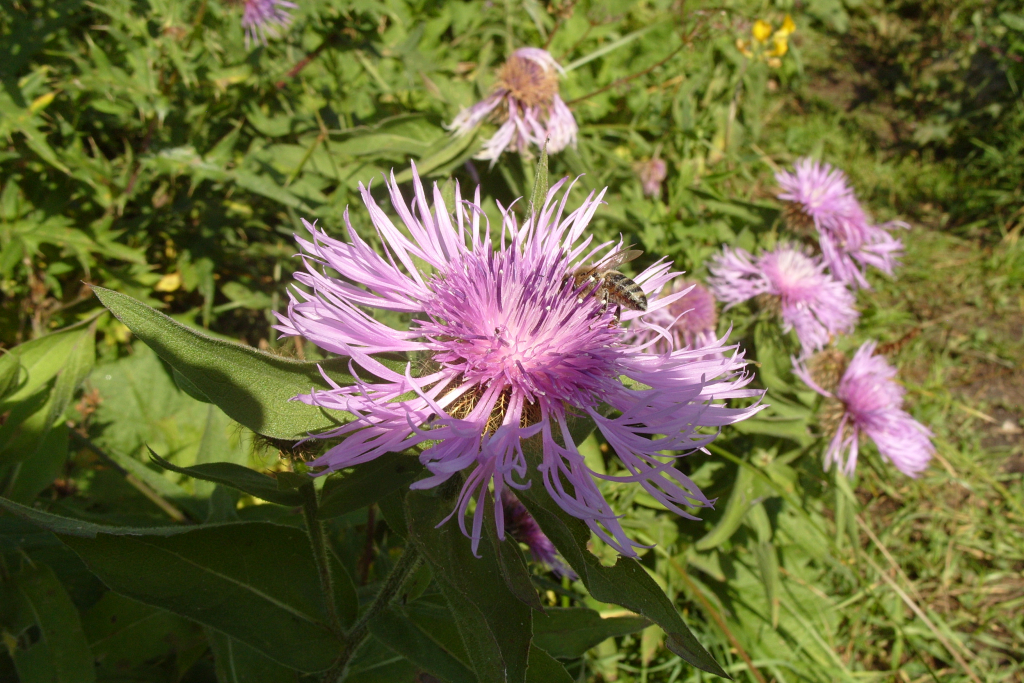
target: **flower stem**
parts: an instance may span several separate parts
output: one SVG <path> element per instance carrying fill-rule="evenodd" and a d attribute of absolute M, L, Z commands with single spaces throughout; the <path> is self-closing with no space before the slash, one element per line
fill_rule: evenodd
<path fill-rule="evenodd" d="M 318 507 L 318 494 L 312 482 L 299 486 L 298 490 L 303 499 L 302 510 L 317 569 L 327 611 L 330 628 L 339 635 L 343 632 L 338 615 L 334 596 L 333 583 L 323 528 L 317 517 Z"/>
<path fill-rule="evenodd" d="M 368 636 L 370 622 L 392 602 L 407 580 L 420 564 L 421 556 L 411 543 L 406 546 L 403 554 L 388 576 L 374 600 L 346 635 L 344 647 L 339 657 L 323 679 L 323 683 L 341 683 L 347 676 L 349 664 Z"/>

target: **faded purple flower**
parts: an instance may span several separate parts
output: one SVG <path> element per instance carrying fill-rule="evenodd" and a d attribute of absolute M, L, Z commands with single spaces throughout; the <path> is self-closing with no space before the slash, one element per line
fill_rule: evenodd
<path fill-rule="evenodd" d="M 643 319 L 644 326 L 639 326 L 639 320 L 633 324 L 642 339 L 647 340 L 653 337 L 648 331 L 648 325 L 657 325 L 665 331 L 652 348 L 660 352 L 669 352 L 674 349 L 697 349 L 715 345 L 718 340 L 716 333 L 717 323 L 716 300 L 709 290 L 700 283 L 678 279 L 663 290 L 662 297 L 668 297 L 674 294 L 681 294 L 670 303 L 654 311 Z"/>
<path fill-rule="evenodd" d="M 712 258 L 708 268 L 713 276 L 708 283 L 715 297 L 728 304 L 726 309 L 753 297 L 762 308 L 777 311 L 781 316 L 785 333 L 794 328 L 805 355 L 826 346 L 834 334 L 852 331 L 859 314 L 854 307 L 854 296 L 843 284 L 829 276 L 820 258 L 808 256 L 790 245 L 780 245 L 773 251 L 763 253 L 755 259 L 745 250 L 724 247 L 722 253 Z"/>
<path fill-rule="evenodd" d="M 286 335 L 302 335 L 325 350 L 350 357 L 355 384 L 295 397 L 305 403 L 355 414 L 356 420 L 319 437 L 345 439 L 311 464 L 326 473 L 422 445 L 420 459 L 431 475 L 413 484 L 414 489 L 435 487 L 462 471 L 466 477 L 453 515 L 476 547 L 481 536 L 484 505 L 476 504 L 470 531 L 465 526 L 470 503 L 493 488 L 497 531 L 504 537 L 501 495 L 505 487 L 525 488 L 528 464 L 522 441 L 536 435 L 538 470 L 553 500 L 623 554 L 634 556 L 634 546 L 595 483 L 595 478 L 637 483 L 675 513 L 691 518 L 685 508 L 713 504 L 672 462 L 715 439 L 699 428 L 736 423 L 760 408 L 730 409 L 719 400 L 761 395 L 744 388 L 749 381 L 739 357 L 709 359 L 691 350 L 654 355 L 630 343 L 626 332 L 591 284 L 574 285 L 573 271 L 623 245 L 593 243 L 584 233 L 603 196 L 591 193 L 578 209 L 564 216 L 567 178 L 552 186 L 541 211 L 520 227 L 513 213 L 502 207 L 502 223 L 496 229 L 486 222 L 478 188 L 473 201 L 463 201 L 457 185 L 451 214 L 435 183 L 432 210 L 426 192 L 414 171 L 415 202 L 408 206 L 392 176 L 387 188 L 401 227 L 397 227 L 363 186 L 361 192 L 384 253 L 380 255 L 348 225 L 349 242 L 338 241 L 307 222 L 313 240 L 299 239 L 308 270 L 295 277 L 313 292 L 294 291 L 278 329 Z M 629 474 L 624 476 L 594 474 L 587 466 L 569 426 L 574 417 L 593 420 Z M 652 296 L 676 275 L 661 261 L 639 274 L 634 280 L 650 297 L 649 312 L 672 301 Z M 373 318 L 368 308 L 413 315 L 409 328 L 395 329 Z M 386 352 L 416 352 L 418 362 L 397 370 L 373 357 Z M 620 317 L 629 321 L 647 313 L 627 310 Z"/>
<path fill-rule="evenodd" d="M 502 505 L 504 512 L 504 523 L 506 531 L 511 535 L 514 540 L 526 544 L 534 561 L 548 566 L 555 575 L 576 579 L 577 575 L 564 563 L 550 539 L 544 534 L 535 520 L 516 496 L 507 489 L 502 492 Z"/>
<path fill-rule="evenodd" d="M 856 198 L 843 172 L 827 164 L 807 158 L 796 160 L 794 173 L 779 171 L 775 177 L 782 190 L 777 197 L 787 202 L 784 214 L 790 227 L 800 234 L 810 236 L 812 227 L 817 231 L 820 247 L 826 264 L 838 280 L 855 287 L 869 287 L 864 272 L 869 265 L 891 276 L 903 250 L 902 242 L 890 234 L 889 229 L 910 227 L 905 223 L 896 220 L 878 227 L 871 223 Z"/>
<path fill-rule="evenodd" d="M 834 392 L 820 387 L 806 365 L 794 362 L 794 372 L 809 386 L 827 398 L 822 410 L 822 421 L 828 433 L 832 435 L 825 457 L 826 470 L 832 463 L 838 464 L 847 476 L 852 476 L 856 466 L 861 435 L 865 435 L 875 443 L 882 456 L 893 463 L 897 469 L 911 477 L 917 477 L 927 466 L 935 451 L 930 439 L 931 432 L 902 409 L 905 390 L 895 381 L 896 371 L 883 356 L 873 356 L 877 342 L 870 341 L 863 344 L 845 369 Z"/>
<path fill-rule="evenodd" d="M 291 18 L 289 10 L 297 8 L 296 4 L 287 0 L 243 0 L 243 10 L 242 25 L 245 32 L 245 42 L 247 50 L 253 42 L 267 45 L 267 36 L 275 38 L 279 35 L 278 30 L 286 27 L 290 24 Z"/>
<path fill-rule="evenodd" d="M 655 157 L 645 161 L 639 162 L 635 165 L 635 169 L 640 179 L 644 194 L 650 197 L 658 197 L 661 193 L 661 186 L 667 175 L 667 165 L 665 160 Z"/>
<path fill-rule="evenodd" d="M 546 149 L 549 154 L 560 152 L 568 146 L 575 146 L 578 127 L 571 112 L 559 95 L 558 81 L 563 69 L 546 50 L 528 47 L 516 50 L 499 70 L 496 88 L 486 99 L 459 113 L 450 126 L 458 136 L 467 134 L 488 117 L 494 118 L 502 124 L 495 135 L 486 142 L 483 149 L 475 158 L 490 161 L 492 167 L 505 149 L 528 156 L 530 145 Z"/>

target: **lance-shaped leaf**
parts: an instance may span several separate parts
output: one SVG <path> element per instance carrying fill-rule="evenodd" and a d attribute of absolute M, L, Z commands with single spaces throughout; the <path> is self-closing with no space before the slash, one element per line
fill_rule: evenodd
<path fill-rule="evenodd" d="M 412 491 L 405 497 L 410 539 L 430 564 L 437 582 L 446 599 L 462 638 L 470 661 L 480 680 L 497 683 L 521 683 L 525 682 L 532 632 L 532 610 L 507 589 L 496 560 L 494 550 L 486 536 L 481 540 L 478 557 L 474 557 L 468 539 L 463 536 L 455 519 L 438 526 L 449 513 L 455 501 L 438 496 L 436 491 Z"/>
<path fill-rule="evenodd" d="M 544 614 L 534 615 L 534 643 L 553 657 L 564 658 L 572 658 L 582 656 L 585 652 L 608 638 L 634 633 L 643 629 L 651 624 L 647 619 L 635 616 L 627 616 L 604 618 L 596 611 L 584 608 L 548 608 Z"/>
<path fill-rule="evenodd" d="M 189 467 L 179 467 L 160 457 L 150 448 L 151 459 L 162 468 L 198 479 L 231 487 L 265 501 L 292 507 L 302 505 L 302 499 L 299 493 L 293 489 L 280 490 L 276 479 L 246 467 L 232 463 L 221 462 L 202 464 Z"/>
<path fill-rule="evenodd" d="M 430 674 L 448 683 L 477 683 L 477 677 L 469 667 L 457 658 L 419 626 L 398 606 L 391 606 L 373 618 L 370 624 L 370 630 L 374 637 Z"/>
<path fill-rule="evenodd" d="M 355 467 L 353 471 L 342 476 L 333 476 L 325 483 L 317 518 L 324 519 L 332 518 L 377 502 L 392 492 L 408 487 L 423 468 L 416 456 L 399 453 L 391 453 L 379 457 L 367 463 Z"/>
<path fill-rule="evenodd" d="M 328 627 L 326 612 L 308 539 L 303 530 L 262 522 L 248 522 L 192 527 L 167 527 L 148 529 L 114 527 L 81 522 L 35 510 L 0 499 L 0 506 L 51 531 L 80 556 L 92 572 L 115 592 L 202 623 L 245 643 L 281 665 L 311 673 L 327 669 L 340 651 L 341 643 Z"/>
<path fill-rule="evenodd" d="M 39 562 L 34 566 L 29 566 L 14 578 L 16 610 L 13 624 L 8 624 L 17 636 L 33 626 L 38 629 L 38 639 L 28 644 L 17 643 L 11 653 L 20 680 L 26 683 L 90 683 L 96 679 L 92 653 L 82 627 L 78 612 L 67 593 L 51 569 Z"/>
<path fill-rule="evenodd" d="M 249 347 L 213 339 L 184 326 L 165 315 L 126 295 L 95 286 L 92 290 L 112 313 L 188 382 L 188 393 L 194 396 L 198 393 L 219 407 L 230 417 L 258 434 L 278 439 L 299 440 L 314 432 L 326 430 L 350 420 L 351 416 L 340 411 L 328 411 L 290 399 L 297 395 L 330 388 L 319 372 L 322 366 L 338 384 L 352 384 L 352 378 L 345 373 L 347 359 L 332 359 L 318 363 L 302 362 L 275 356 Z"/>
<path fill-rule="evenodd" d="M 620 557 L 614 567 L 605 567 L 587 548 L 591 532 L 584 522 L 566 513 L 548 494 L 538 467 L 540 463 L 539 438 L 524 443 L 532 486 L 517 493 L 520 499 L 564 558 L 578 575 L 592 596 L 597 600 L 620 605 L 658 624 L 666 631 L 666 647 L 697 668 L 727 678 L 727 674 L 692 634 L 670 600 L 646 571 L 634 558 Z"/>

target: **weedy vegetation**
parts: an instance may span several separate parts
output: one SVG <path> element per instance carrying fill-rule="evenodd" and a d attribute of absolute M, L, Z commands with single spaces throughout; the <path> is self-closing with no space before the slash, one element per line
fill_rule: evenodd
<path fill-rule="evenodd" d="M 1012 0 L 848 0 L 684 2 L 301 0 L 280 35 L 246 45 L 241 5 L 221 0 L 4 0 L 0 8 L 0 562 L 0 679 L 27 683 L 313 681 L 608 681 L 660 683 L 718 680 L 703 653 L 678 643 L 687 628 L 724 671 L 738 681 L 1024 682 L 1024 6 Z M 695 521 L 680 519 L 635 485 L 600 484 L 630 534 L 651 546 L 631 568 L 641 576 L 620 591 L 596 568 L 591 583 L 557 576 L 493 537 L 477 560 L 454 523 L 435 528 L 452 503 L 407 490 L 421 472 L 414 458 L 395 455 L 309 483 L 304 463 L 327 448 L 323 442 L 294 443 L 334 419 L 287 399 L 325 385 L 316 363 L 340 378 L 349 366 L 307 343 L 278 339 L 273 312 L 286 310 L 303 217 L 341 238 L 347 206 L 355 232 L 376 243 L 357 190 L 365 182 L 384 206 L 383 172 L 411 182 L 410 161 L 445 193 L 479 186 L 491 222 L 501 220 L 494 199 L 524 218 L 538 179 L 538 157 L 506 152 L 493 167 L 472 159 L 495 125 L 456 138 L 445 128 L 460 111 L 489 93 L 504 57 L 522 46 L 544 47 L 566 68 L 560 91 L 580 126 L 577 147 L 549 156 L 547 178 L 578 177 L 571 205 L 592 189 L 610 188 L 590 227 L 600 240 L 622 238 L 645 254 L 621 269 L 629 275 L 664 255 L 695 279 L 707 278 L 706 261 L 723 246 L 771 247 L 787 235 L 773 173 L 808 155 L 841 167 L 876 220 L 906 220 L 904 263 L 891 278 L 874 272 L 856 300 L 862 316 L 854 333 L 836 342 L 846 352 L 876 338 L 907 392 L 905 409 L 933 431 L 936 456 L 919 479 L 900 474 L 865 441 L 854 478 L 822 468 L 821 401 L 790 372 L 795 341 L 745 305 L 720 313 L 720 328 L 745 350 L 770 407 L 679 464 L 717 505 Z M 617 553 L 569 526 L 555 542 L 567 560 L 568 543 L 611 566 Z M 608 445 L 592 435 L 582 449 L 593 471 L 615 473 Z M 657 197 L 645 195 L 637 167 L 653 158 L 668 170 Z M 782 49 L 755 36 L 758 19 L 777 30 L 789 15 L 795 24 Z M 639 598 L 636 586 L 663 590 L 675 621 Z M 497 616 L 533 614 L 525 637 Z M 458 603 L 451 596 L 468 590 L 496 598 Z M 362 644 L 340 669 L 337 655 L 353 643 Z M 423 564 L 402 551 L 423 548 Z"/>

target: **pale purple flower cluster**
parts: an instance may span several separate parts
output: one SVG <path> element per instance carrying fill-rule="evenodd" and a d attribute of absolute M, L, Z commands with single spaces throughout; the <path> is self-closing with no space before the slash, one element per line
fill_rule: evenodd
<path fill-rule="evenodd" d="M 635 169 L 640 179 L 644 194 L 650 197 L 656 197 L 660 196 L 662 184 L 667 176 L 667 165 L 665 160 L 656 157 L 637 163 Z"/>
<path fill-rule="evenodd" d="M 669 352 L 674 349 L 697 349 L 715 345 L 718 339 L 716 334 L 717 322 L 716 300 L 709 290 L 702 284 L 679 279 L 664 289 L 663 294 L 664 298 L 676 294 L 681 295 L 670 304 L 653 311 L 641 321 L 646 324 L 642 327 L 638 326 L 638 333 L 645 340 L 657 338 L 653 348 L 660 352 Z M 663 328 L 663 333 L 654 335 L 650 334 L 648 324 Z"/>
<path fill-rule="evenodd" d="M 744 250 L 724 247 L 722 253 L 712 258 L 708 268 L 712 275 L 708 282 L 716 298 L 728 304 L 727 308 L 750 299 L 757 299 L 762 306 L 777 309 L 782 318 L 784 331 L 795 330 L 805 354 L 821 349 L 830 342 L 833 335 L 851 332 L 859 316 L 854 306 L 854 297 L 848 288 L 825 272 L 825 267 L 820 258 L 808 256 L 791 245 L 779 245 L 775 250 L 763 253 L 756 259 Z"/>
<path fill-rule="evenodd" d="M 526 544 L 534 561 L 547 566 L 557 575 L 574 579 L 579 578 L 562 560 L 553 544 L 540 528 L 536 521 L 529 513 L 525 507 L 507 488 L 502 495 L 502 506 L 504 510 L 504 523 L 506 531 L 517 541 Z"/>
<path fill-rule="evenodd" d="M 245 32 L 245 43 L 247 49 L 253 43 L 267 44 L 267 37 L 278 37 L 278 29 L 282 29 L 288 26 L 291 20 L 289 10 L 297 8 L 296 4 L 287 0 L 244 0 L 243 10 L 242 25 Z"/>
<path fill-rule="evenodd" d="M 558 153 L 570 145 L 575 146 L 578 127 L 572 113 L 559 94 L 559 75 L 565 72 L 552 56 L 544 49 L 527 47 L 515 50 L 499 71 L 496 88 L 490 96 L 459 113 L 450 125 L 457 135 L 466 135 L 487 118 L 496 118 L 501 124 L 497 132 L 484 145 L 483 150 L 474 158 L 491 161 L 491 167 L 506 149 L 526 155 L 531 144 L 550 153 Z"/>
<path fill-rule="evenodd" d="M 701 351 L 678 350 L 658 355 L 631 343 L 613 308 L 604 304 L 591 283 L 574 284 L 573 271 L 623 245 L 594 243 L 583 235 L 604 194 L 591 193 L 577 210 L 565 214 L 569 191 L 565 178 L 550 189 L 542 210 L 520 226 L 511 211 L 499 206 L 504 219 L 496 230 L 486 221 L 478 189 L 473 201 L 464 201 L 456 185 L 454 207 L 447 207 L 435 183 L 432 209 L 426 191 L 414 171 L 414 203 L 408 206 L 392 176 L 386 187 L 401 225 L 394 224 L 364 186 L 359 188 L 384 252 L 380 255 L 348 225 L 349 241 L 338 241 L 307 222 L 311 239 L 299 239 L 308 270 L 295 277 L 312 292 L 295 291 L 278 328 L 284 335 L 302 335 L 325 350 L 349 357 L 355 384 L 295 397 L 309 404 L 351 413 L 357 419 L 320 437 L 345 439 L 311 464 L 328 472 L 364 463 L 382 455 L 423 445 L 419 458 L 431 476 L 414 483 L 414 488 L 432 488 L 463 472 L 464 483 L 453 515 L 476 547 L 481 537 L 484 505 L 476 504 L 470 531 L 465 523 L 472 502 L 493 487 L 497 531 L 504 537 L 503 489 L 524 489 L 529 465 L 523 442 L 533 436 L 538 446 L 538 469 L 548 493 L 568 513 L 586 522 L 599 537 L 625 555 L 634 556 L 636 547 L 596 485 L 595 478 L 637 483 L 668 509 L 692 519 L 686 508 L 713 504 L 673 463 L 716 438 L 705 430 L 744 420 L 760 407 L 731 409 L 720 400 L 760 396 L 762 392 L 745 388 L 750 379 L 739 354 L 709 358 Z M 575 418 L 592 419 L 628 473 L 622 476 L 597 474 L 588 468 L 569 425 Z M 634 278 L 649 298 L 649 313 L 672 303 L 674 298 L 655 296 L 676 274 L 660 261 Z M 396 371 L 373 356 L 385 352 L 415 352 L 421 365 Z M 414 315 L 408 329 L 395 329 L 371 317 L 369 308 Z M 623 321 L 645 316 L 643 311 L 623 311 Z"/>
<path fill-rule="evenodd" d="M 786 215 L 791 226 L 800 231 L 811 223 L 816 230 L 824 261 L 836 279 L 854 287 L 869 288 L 864 272 L 869 265 L 891 276 L 903 249 L 902 243 L 891 235 L 889 230 L 896 227 L 909 227 L 904 223 L 896 221 L 880 226 L 873 225 L 857 200 L 843 171 L 809 158 L 796 160 L 794 173 L 779 171 L 775 177 L 782 190 L 777 197 L 788 202 Z"/>
<path fill-rule="evenodd" d="M 904 390 L 895 380 L 896 370 L 881 356 L 874 355 L 877 342 L 869 341 L 861 346 L 845 370 L 834 393 L 818 386 L 805 364 L 794 364 L 794 372 L 817 392 L 838 402 L 838 414 L 830 417 L 835 432 L 827 449 L 825 464 L 826 468 L 836 462 L 847 476 L 852 476 L 857 462 L 860 435 L 866 435 L 875 443 L 880 453 L 902 472 L 916 478 L 927 466 L 935 450 L 930 440 L 931 432 L 902 409 Z"/>

